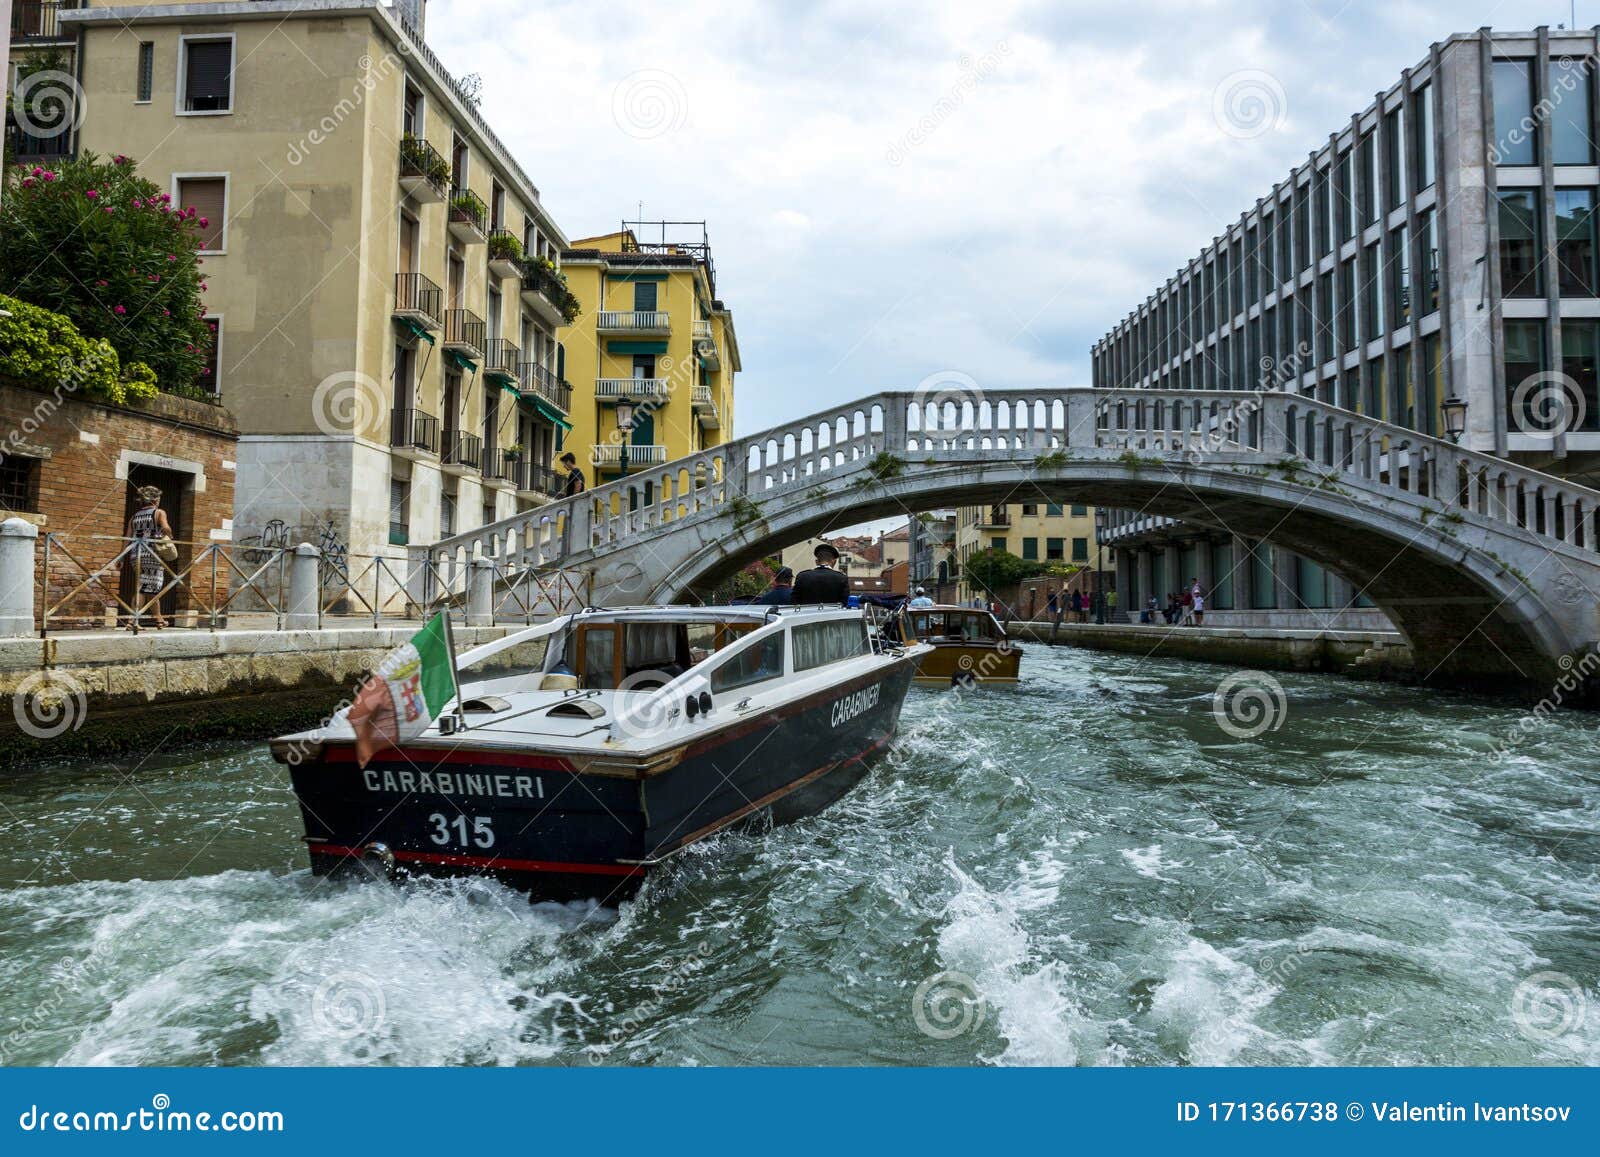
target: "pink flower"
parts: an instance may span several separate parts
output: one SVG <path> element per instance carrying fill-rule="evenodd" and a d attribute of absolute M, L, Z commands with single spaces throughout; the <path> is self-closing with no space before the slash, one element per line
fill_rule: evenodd
<path fill-rule="evenodd" d="M 119 304 L 114 306 L 113 313 L 120 315 L 126 314 L 126 309 L 123 305 Z"/>
<path fill-rule="evenodd" d="M 166 259 L 170 262 L 175 262 L 177 259 L 175 254 L 168 254 Z"/>
<path fill-rule="evenodd" d="M 141 200 L 136 198 L 132 200 L 131 204 L 135 209 L 143 208 L 143 204 Z"/>
<path fill-rule="evenodd" d="M 170 202 L 171 198 L 169 194 L 161 194 L 158 199 L 164 204 Z"/>
<path fill-rule="evenodd" d="M 103 213 L 110 214 L 114 213 L 114 208 L 111 206 L 107 206 L 103 208 Z"/>
<path fill-rule="evenodd" d="M 170 310 L 165 310 L 164 308 L 163 312 L 163 316 L 168 317 L 172 316 Z"/>
<path fill-rule="evenodd" d="M 42 172 L 41 179 L 46 182 L 53 182 L 57 176 L 54 172 L 46 170 Z"/>
<path fill-rule="evenodd" d="M 85 194 L 86 198 L 93 200 L 98 198 L 99 194 L 97 190 L 93 189 L 88 189 Z"/>
<path fill-rule="evenodd" d="M 36 165 L 31 171 L 31 175 L 36 178 L 40 177 L 45 172 L 42 168 Z"/>
<path fill-rule="evenodd" d="M 207 218 L 201 217 L 198 221 L 199 226 L 202 228 L 206 228 L 209 226 L 209 222 Z"/>
<path fill-rule="evenodd" d="M 36 183 L 32 177 L 28 177 L 23 179 L 21 183 L 23 187 L 31 187 Z"/>
<path fill-rule="evenodd" d="M 97 288 L 104 288 L 108 286 L 109 282 L 105 279 L 101 279 L 96 282 Z"/>

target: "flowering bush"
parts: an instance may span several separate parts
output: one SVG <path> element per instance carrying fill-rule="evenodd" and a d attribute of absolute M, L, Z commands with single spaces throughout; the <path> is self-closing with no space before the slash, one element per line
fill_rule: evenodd
<path fill-rule="evenodd" d="M 67 317 L 0 294 L 0 321 L 0 376 L 39 388 L 60 388 L 118 404 L 149 399 L 157 394 L 157 374 L 147 365 L 137 361 L 122 367 L 116 349 L 104 338 L 85 338 Z"/>
<path fill-rule="evenodd" d="M 120 156 L 107 160 L 88 154 L 55 167 L 13 166 L 6 172 L 4 198 L 0 205 L 0 290 L 68 318 L 80 336 L 107 340 L 126 366 L 142 363 L 146 369 L 124 389 L 136 398 L 155 386 L 187 394 L 203 374 L 211 339 L 201 303 L 204 282 L 196 252 L 209 221 L 176 205 L 151 182 L 138 176 L 131 158 Z"/>

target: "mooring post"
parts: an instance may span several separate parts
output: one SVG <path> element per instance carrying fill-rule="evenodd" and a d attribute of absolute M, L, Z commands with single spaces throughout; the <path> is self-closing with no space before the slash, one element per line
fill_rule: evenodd
<path fill-rule="evenodd" d="M 492 559 L 479 557 L 470 561 L 468 570 L 466 624 L 470 626 L 492 626 L 494 619 L 493 597 L 496 568 Z"/>
<path fill-rule="evenodd" d="M 22 518 L 9 518 L 0 523 L 0 637 L 29 637 L 35 632 L 34 613 L 35 556 L 38 527 Z"/>
<path fill-rule="evenodd" d="M 311 543 L 302 543 L 294 548 L 289 559 L 289 589 L 285 628 L 291 630 L 317 630 L 320 626 L 319 589 L 320 549 Z"/>

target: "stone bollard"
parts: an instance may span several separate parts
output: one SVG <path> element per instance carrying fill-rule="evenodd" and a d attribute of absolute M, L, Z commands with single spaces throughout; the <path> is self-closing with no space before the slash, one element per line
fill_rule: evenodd
<path fill-rule="evenodd" d="M 0 637 L 25 637 L 35 634 L 34 607 L 35 562 L 38 527 L 20 518 L 9 518 L 0 523 Z"/>
<path fill-rule="evenodd" d="M 466 625 L 474 627 L 481 626 L 492 626 L 494 618 L 493 609 L 494 582 L 496 577 L 495 564 L 489 559 L 477 558 L 470 561 L 468 572 Z"/>
<path fill-rule="evenodd" d="M 319 584 L 320 548 L 308 543 L 300 543 L 292 552 L 289 562 L 288 598 L 285 619 L 285 628 L 292 630 L 316 630 L 320 627 Z"/>

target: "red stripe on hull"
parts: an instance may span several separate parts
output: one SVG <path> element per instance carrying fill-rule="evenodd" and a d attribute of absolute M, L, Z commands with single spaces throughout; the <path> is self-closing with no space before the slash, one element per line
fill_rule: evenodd
<path fill-rule="evenodd" d="M 455 866 L 516 871 L 576 873 L 615 876 L 635 876 L 644 874 L 644 868 L 628 865 L 584 864 L 475 856 L 456 854 L 399 850 L 392 853 L 398 862 L 416 862 Z M 346 857 L 360 857 L 360 849 L 336 845 L 308 843 L 310 853 Z"/>
<path fill-rule="evenodd" d="M 384 748 L 374 756 L 373 763 L 402 761 L 421 766 L 435 766 L 441 764 L 474 764 L 487 767 L 496 766 L 518 767 L 539 770 L 573 772 L 572 766 L 566 761 L 555 757 L 521 754 L 495 748 L 475 747 L 470 749 Z M 357 763 L 358 759 L 353 746 L 328 746 L 322 761 L 329 763 Z"/>

